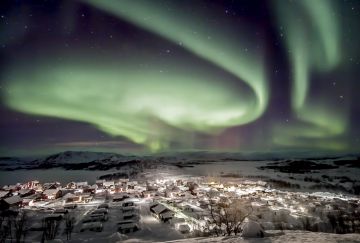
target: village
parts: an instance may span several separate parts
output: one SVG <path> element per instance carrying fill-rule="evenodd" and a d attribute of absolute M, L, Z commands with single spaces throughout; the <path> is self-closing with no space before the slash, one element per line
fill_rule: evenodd
<path fill-rule="evenodd" d="M 63 185 L 58 182 L 50 182 L 42 183 L 36 180 L 2 187 L 0 191 L 1 233 L 2 239 L 9 239 L 18 227 L 9 227 L 7 222 L 13 221 L 18 224 L 22 219 L 21 232 L 13 235 L 33 240 L 72 239 L 82 240 L 91 238 L 102 239 L 110 237 L 120 240 L 133 238 L 152 241 L 162 239 L 172 240 L 190 237 L 205 236 L 233 235 L 240 234 L 244 237 L 263 237 L 267 230 L 303 230 L 338 233 L 360 233 L 360 198 L 356 197 L 326 193 L 314 193 L 283 191 L 273 188 L 267 183 L 262 181 L 233 178 L 165 176 L 154 176 L 135 179 L 97 180 L 93 185 L 86 182 L 70 182 Z"/>

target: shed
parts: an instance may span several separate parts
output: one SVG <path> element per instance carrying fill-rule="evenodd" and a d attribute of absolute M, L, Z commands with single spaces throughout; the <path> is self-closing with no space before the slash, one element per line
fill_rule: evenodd
<path fill-rule="evenodd" d="M 0 209 L 9 209 L 11 207 L 17 207 L 21 205 L 22 203 L 22 199 L 21 197 L 16 195 L 17 196 L 13 196 L 6 198 L 4 198 L 0 200 Z"/>

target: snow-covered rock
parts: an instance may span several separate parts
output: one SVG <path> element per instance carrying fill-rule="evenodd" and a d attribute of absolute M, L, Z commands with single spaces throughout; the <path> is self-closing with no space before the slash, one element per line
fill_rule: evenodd
<path fill-rule="evenodd" d="M 259 238 L 264 237 L 264 230 L 262 226 L 257 222 L 252 220 L 250 220 L 244 224 L 241 236 L 243 237 L 250 238 Z"/>
<path fill-rule="evenodd" d="M 263 238 L 253 239 L 247 239 L 239 238 L 238 236 L 216 237 L 191 238 L 181 240 L 169 241 L 165 242 L 172 243 L 234 243 L 285 243 L 289 242 L 294 243 L 313 242 L 320 243 L 327 243 L 350 242 L 360 242 L 360 234 L 336 234 L 315 232 L 303 231 L 292 231 L 287 230 L 283 231 L 268 231 L 267 236 Z M 126 243 L 130 243 L 130 241 L 123 241 Z"/>
<path fill-rule="evenodd" d="M 122 234 L 118 233 L 120 232 L 116 232 L 114 233 L 107 238 L 107 242 L 111 243 L 116 242 L 122 241 L 128 238 L 126 235 Z"/>

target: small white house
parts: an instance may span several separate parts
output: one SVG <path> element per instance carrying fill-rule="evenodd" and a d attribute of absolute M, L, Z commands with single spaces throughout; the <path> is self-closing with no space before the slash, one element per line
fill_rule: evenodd
<path fill-rule="evenodd" d="M 76 182 L 76 187 L 79 188 L 83 188 L 88 186 L 88 182 L 86 181 L 84 182 Z"/>
<path fill-rule="evenodd" d="M 115 185 L 114 181 L 106 181 L 104 182 L 103 183 L 103 187 L 106 189 L 114 188 Z"/>

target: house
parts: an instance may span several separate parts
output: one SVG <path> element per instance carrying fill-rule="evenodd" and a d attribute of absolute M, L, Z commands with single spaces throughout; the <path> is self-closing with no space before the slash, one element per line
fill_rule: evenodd
<path fill-rule="evenodd" d="M 91 186 L 87 186 L 83 188 L 83 193 L 86 193 L 95 194 L 98 188 L 97 184 L 95 184 Z"/>
<path fill-rule="evenodd" d="M 174 217 L 175 213 L 173 211 L 169 210 L 165 210 L 164 212 L 159 213 L 159 218 L 164 222 L 166 222 L 170 220 Z"/>
<path fill-rule="evenodd" d="M 71 193 L 66 193 L 68 194 L 64 195 L 63 199 L 65 200 L 65 203 L 67 203 L 80 202 L 81 200 L 80 201 L 80 197 L 79 195 L 75 195 Z"/>
<path fill-rule="evenodd" d="M 45 183 L 44 182 L 43 187 L 45 190 L 50 189 L 56 189 L 60 187 L 62 185 L 58 182 L 54 182 L 50 183 Z"/>
<path fill-rule="evenodd" d="M 125 191 L 127 191 L 126 188 L 128 186 L 124 185 L 120 184 L 122 185 L 116 185 L 115 188 L 115 193 L 127 192 Z"/>
<path fill-rule="evenodd" d="M 92 193 L 83 193 L 79 195 L 80 202 L 84 202 L 86 203 L 90 202 L 93 198 L 94 197 L 90 194 Z"/>
<path fill-rule="evenodd" d="M 159 203 L 155 201 L 151 203 L 150 202 L 149 208 L 151 212 L 152 209 L 153 208 L 159 205 Z"/>
<path fill-rule="evenodd" d="M 180 193 L 181 195 L 181 190 L 177 187 L 172 187 L 174 188 L 166 189 L 164 192 L 165 197 L 172 198 L 179 195 Z"/>
<path fill-rule="evenodd" d="M 147 184 L 146 186 L 146 190 L 149 191 L 158 191 L 158 186 L 154 185 Z"/>
<path fill-rule="evenodd" d="M 160 219 L 162 219 L 161 214 L 163 214 L 170 211 L 172 212 L 172 211 L 163 205 L 162 204 L 158 204 L 154 206 L 150 206 L 150 212 L 156 217 Z M 170 215 L 165 215 L 166 217 Z"/>
<path fill-rule="evenodd" d="M 26 183 L 26 187 L 29 189 L 34 189 L 40 186 L 40 182 L 37 180 L 32 180 L 34 181 L 30 181 Z"/>
<path fill-rule="evenodd" d="M 130 185 L 131 189 L 135 189 L 133 188 L 138 185 L 138 182 L 136 181 L 129 181 L 127 182 L 128 188 Z"/>
<path fill-rule="evenodd" d="M 0 199 L 5 198 L 12 196 L 12 193 L 9 191 L 0 191 Z"/>
<path fill-rule="evenodd" d="M 21 206 L 22 202 L 22 198 L 21 197 L 16 195 L 17 196 L 13 196 L 6 198 L 4 198 L 0 200 L 0 210 L 4 210 L 8 209 L 12 207 L 17 207 Z"/>
<path fill-rule="evenodd" d="M 110 189 L 115 187 L 115 185 L 114 181 L 107 181 L 103 182 L 103 188 L 106 189 Z"/>
<path fill-rule="evenodd" d="M 136 185 L 134 188 L 135 191 L 139 193 L 141 193 L 141 192 L 146 190 L 146 186 L 142 185 Z"/>
<path fill-rule="evenodd" d="M 83 188 L 88 186 L 88 182 L 86 181 L 84 182 L 76 182 L 76 188 Z"/>
<path fill-rule="evenodd" d="M 2 188 L 2 189 L 6 191 L 15 192 L 21 189 L 22 188 L 18 185 L 7 185 Z"/>
<path fill-rule="evenodd" d="M 66 187 L 68 189 L 76 189 L 76 182 L 71 182 L 67 184 Z"/>
<path fill-rule="evenodd" d="M 120 178 L 122 179 L 118 179 L 119 184 L 125 185 L 126 184 L 130 181 L 129 180 L 128 178 L 124 179 L 126 178 Z"/>
<path fill-rule="evenodd" d="M 122 221 L 117 223 L 118 230 L 121 234 L 125 234 L 139 230 L 139 227 L 135 222 L 131 221 Z"/>
<path fill-rule="evenodd" d="M 104 182 L 106 181 L 104 180 L 96 180 L 95 184 L 96 183 L 97 186 L 98 184 L 98 187 L 102 187 Z"/>
<path fill-rule="evenodd" d="M 131 197 L 127 194 L 123 193 L 122 194 L 116 195 L 113 197 L 113 202 L 121 202 L 128 198 L 129 198 Z"/>
<path fill-rule="evenodd" d="M 33 189 L 22 189 L 17 192 L 20 197 L 25 197 L 35 194 L 35 190 Z"/>
<path fill-rule="evenodd" d="M 41 194 L 33 194 L 22 198 L 23 202 L 22 200 L 22 205 L 25 206 L 32 206 L 34 202 L 40 200 L 41 198 Z"/>
<path fill-rule="evenodd" d="M 142 193 L 141 191 L 141 195 L 144 199 L 145 198 L 155 197 L 157 193 L 158 192 L 152 191 L 143 191 Z"/>
<path fill-rule="evenodd" d="M 44 199 L 56 199 L 61 197 L 62 195 L 62 191 L 58 189 L 48 189 L 42 192 Z"/>
<path fill-rule="evenodd" d="M 89 193 L 81 193 L 77 194 L 67 193 L 67 194 L 62 197 L 62 198 L 65 202 L 66 203 L 86 203 L 90 202 L 93 198 L 93 196 Z"/>

